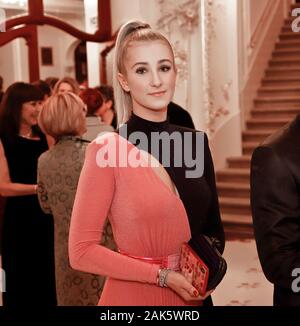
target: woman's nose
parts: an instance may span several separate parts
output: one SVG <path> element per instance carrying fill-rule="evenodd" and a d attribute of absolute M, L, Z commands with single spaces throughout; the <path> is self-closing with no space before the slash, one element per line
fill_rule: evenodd
<path fill-rule="evenodd" d="M 162 82 L 160 77 L 158 73 L 156 72 L 152 72 L 152 76 L 151 85 L 157 87 L 161 86 Z"/>

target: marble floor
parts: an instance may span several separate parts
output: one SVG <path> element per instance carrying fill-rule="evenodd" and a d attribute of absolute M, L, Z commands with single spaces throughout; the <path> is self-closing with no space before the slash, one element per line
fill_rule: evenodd
<path fill-rule="evenodd" d="M 214 292 L 213 297 L 214 304 L 217 306 L 268 306 L 272 305 L 272 285 L 267 281 L 262 272 L 260 264 L 258 259 L 254 240 L 237 240 L 233 241 L 227 241 L 224 256 L 228 264 L 228 270 L 222 282 Z M 0 306 L 2 302 L 1 295 L 0 297 Z"/>
<path fill-rule="evenodd" d="M 213 301 L 216 306 L 268 306 L 272 305 L 273 287 L 264 276 L 259 261 L 254 240 L 237 240 L 233 241 L 227 241 L 226 244 L 224 255 L 228 265 L 228 270 L 223 280 L 213 294 Z"/>

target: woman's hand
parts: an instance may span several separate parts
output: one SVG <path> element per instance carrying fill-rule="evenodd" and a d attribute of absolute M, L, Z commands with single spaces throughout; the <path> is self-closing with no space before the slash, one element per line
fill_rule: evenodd
<path fill-rule="evenodd" d="M 170 271 L 167 277 L 167 286 L 177 293 L 180 296 L 186 301 L 189 302 L 193 302 L 202 301 L 206 299 L 213 291 L 213 290 L 206 292 L 204 296 L 201 296 L 198 292 L 196 288 L 192 285 L 192 278 L 190 274 L 189 273 L 185 273 L 186 275 L 173 271 Z"/>

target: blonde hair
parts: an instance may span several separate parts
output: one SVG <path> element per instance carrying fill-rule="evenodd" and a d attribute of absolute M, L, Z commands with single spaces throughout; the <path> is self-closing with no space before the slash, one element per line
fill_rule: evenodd
<path fill-rule="evenodd" d="M 49 135 L 53 137 L 57 140 L 62 136 L 67 135 L 72 135 L 74 136 L 79 135 L 85 131 L 85 124 L 86 120 L 85 116 L 84 111 L 85 106 L 82 100 L 76 95 L 70 92 L 60 93 L 53 95 L 49 98 L 47 100 L 43 106 L 38 118 L 38 123 L 41 129 L 44 133 Z"/>
<path fill-rule="evenodd" d="M 79 95 L 80 91 L 79 85 L 78 84 L 76 80 L 70 77 L 66 77 L 59 79 L 56 83 L 53 89 L 53 94 L 57 94 L 59 92 L 59 88 L 62 83 L 66 83 L 70 85 L 74 94 Z"/>
<path fill-rule="evenodd" d="M 119 82 L 118 77 L 119 73 L 126 75 L 124 63 L 125 57 L 126 59 L 127 50 L 131 42 L 140 41 L 157 41 L 159 40 L 165 42 L 170 48 L 172 52 L 174 64 L 175 64 L 174 55 L 172 47 L 169 41 L 160 33 L 151 29 L 150 25 L 139 21 L 129 21 L 122 26 L 119 31 L 116 42 L 114 58 L 113 71 L 113 82 L 115 98 L 115 109 L 116 109 L 118 125 L 125 123 L 129 118 L 131 114 L 132 110 L 132 101 L 130 93 L 124 91 Z"/>

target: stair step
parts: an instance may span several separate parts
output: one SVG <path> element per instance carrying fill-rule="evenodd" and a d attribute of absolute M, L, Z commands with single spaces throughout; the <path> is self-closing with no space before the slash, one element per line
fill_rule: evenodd
<path fill-rule="evenodd" d="M 284 24 L 281 30 L 282 34 L 283 33 L 293 32 L 292 27 L 292 21 L 296 18 L 294 17 L 289 24 Z"/>
<path fill-rule="evenodd" d="M 289 14 L 284 20 L 284 24 L 290 24 L 295 18 L 296 17 L 292 16 Z M 291 10 L 294 9 L 293 7 Z"/>
<path fill-rule="evenodd" d="M 299 92 L 298 94 L 300 95 L 300 85 L 292 85 L 294 86 L 284 85 L 278 86 L 274 85 L 276 86 L 265 86 L 260 88 L 259 90 L 264 91 L 272 91 L 276 92 L 285 90 L 289 90 L 291 89 Z"/>
<path fill-rule="evenodd" d="M 278 97 L 279 96 L 295 96 L 300 95 L 300 85 L 296 86 L 297 85 L 292 86 L 286 85 L 283 85 L 279 86 L 263 86 L 259 88 L 258 93 L 259 96 L 267 96 L 269 95 Z"/>
<path fill-rule="evenodd" d="M 246 123 L 249 130 L 273 130 L 274 132 L 280 128 L 284 127 L 283 126 L 291 121 L 290 119 L 278 118 L 264 118 L 266 119 L 258 118 L 249 118 Z"/>
<path fill-rule="evenodd" d="M 269 76 L 271 77 L 266 77 L 262 79 L 262 86 L 275 86 L 273 85 L 280 86 L 300 86 L 300 77 L 298 76 Z"/>
<path fill-rule="evenodd" d="M 273 101 L 277 102 L 278 101 L 295 102 L 300 102 L 300 94 L 297 96 L 282 96 L 278 98 L 274 99 L 274 97 L 272 96 L 260 96 L 255 100 L 262 101 L 266 101 L 268 102 Z"/>
<path fill-rule="evenodd" d="M 284 20 L 284 25 L 291 25 L 293 21 L 296 17 L 291 15 L 291 14 L 286 18 Z M 292 9 L 294 9 L 293 7 Z"/>
<path fill-rule="evenodd" d="M 244 156 L 235 157 L 231 157 L 227 159 L 228 166 L 229 168 L 240 169 L 249 169 L 250 167 L 251 156 L 247 155 L 242 155 Z"/>
<path fill-rule="evenodd" d="M 292 5 L 291 3 L 291 8 L 292 10 L 296 8 L 300 8 L 300 3 L 293 3 Z M 292 16 L 294 20 L 296 18 Z"/>
<path fill-rule="evenodd" d="M 297 31 L 297 33 L 292 31 L 292 29 L 290 32 L 286 32 L 282 33 L 279 34 L 279 40 L 297 40 L 299 39 L 300 41 L 300 35 Z"/>
<path fill-rule="evenodd" d="M 243 141 L 249 142 L 256 142 L 261 143 L 275 131 L 273 130 L 247 130 L 242 133 L 242 137 Z"/>
<path fill-rule="evenodd" d="M 231 214 L 225 213 L 221 215 L 221 218 L 224 225 L 225 226 L 232 223 L 233 224 L 243 224 L 248 225 L 252 227 L 252 215 L 250 214 L 243 214 L 245 215 L 237 214 Z"/>
<path fill-rule="evenodd" d="M 253 142 L 249 141 L 244 141 L 242 144 L 242 153 L 245 155 L 251 155 L 256 147 L 258 147 L 260 143 L 256 141 Z"/>
<path fill-rule="evenodd" d="M 251 110 L 251 113 L 252 117 L 257 118 L 280 118 L 293 119 L 296 115 L 300 113 L 300 106 L 298 107 L 281 107 L 261 108 L 255 108 Z"/>
<path fill-rule="evenodd" d="M 281 40 L 275 43 L 275 49 L 283 49 L 281 48 L 290 49 L 299 49 L 300 47 L 300 40 Z"/>
<path fill-rule="evenodd" d="M 220 182 L 228 182 L 249 183 L 250 177 L 250 171 L 246 169 L 225 169 L 223 170 L 219 170 L 216 175 L 217 175 L 217 181 Z"/>
<path fill-rule="evenodd" d="M 300 68 L 288 67 L 271 67 L 267 69 L 266 68 L 265 77 L 299 77 L 300 73 Z"/>
<path fill-rule="evenodd" d="M 278 97 L 270 96 L 258 96 L 254 101 L 255 107 L 258 108 L 282 107 L 287 107 L 292 108 L 290 107 L 296 108 L 300 107 L 300 97 L 298 96 L 282 96 Z"/>
<path fill-rule="evenodd" d="M 278 49 L 274 51 L 273 50 L 272 57 L 274 59 L 284 58 L 287 59 L 296 59 L 300 57 L 300 48 L 298 49 L 289 49 L 281 48 L 283 49 Z"/>
<path fill-rule="evenodd" d="M 300 58 L 296 57 L 287 58 L 283 57 L 285 58 L 274 58 L 269 61 L 269 67 L 292 67 L 296 68 L 299 67 L 300 63 Z"/>
<path fill-rule="evenodd" d="M 217 186 L 218 193 L 220 197 L 232 197 L 245 198 L 249 198 L 250 194 L 250 185 L 248 184 L 239 183 L 225 182 L 219 182 L 218 181 Z"/>
<path fill-rule="evenodd" d="M 235 214 L 240 214 L 251 215 L 250 200 L 249 198 L 245 198 L 227 197 L 219 197 L 219 201 L 221 213 L 230 214 L 230 213 Z"/>

